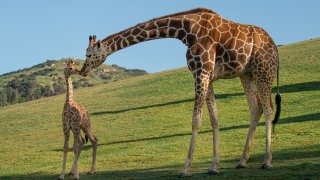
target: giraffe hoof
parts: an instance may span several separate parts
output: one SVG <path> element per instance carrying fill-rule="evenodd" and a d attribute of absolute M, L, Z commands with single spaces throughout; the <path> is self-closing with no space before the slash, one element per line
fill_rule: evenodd
<path fill-rule="evenodd" d="M 208 174 L 211 175 L 219 174 L 219 171 L 216 169 L 208 169 Z"/>
<path fill-rule="evenodd" d="M 59 177 L 58 180 L 65 180 L 63 178 Z"/>
<path fill-rule="evenodd" d="M 179 178 L 185 178 L 190 177 L 193 175 L 190 173 L 182 172 L 179 176 Z"/>
<path fill-rule="evenodd" d="M 260 167 L 263 169 L 271 169 L 272 168 L 271 164 L 264 164 Z"/>
<path fill-rule="evenodd" d="M 247 166 L 242 164 L 238 164 L 236 167 L 236 169 L 242 169 L 247 168 Z"/>

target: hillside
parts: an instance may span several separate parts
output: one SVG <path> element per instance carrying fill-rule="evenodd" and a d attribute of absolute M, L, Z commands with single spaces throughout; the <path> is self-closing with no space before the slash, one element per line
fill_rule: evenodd
<path fill-rule="evenodd" d="M 23 102 L 27 101 L 55 95 L 60 94 L 65 92 L 65 85 L 63 64 L 67 59 L 62 59 L 60 60 L 48 60 L 44 62 L 31 67 L 0 75 L 0 106 L 3 105 L 13 104 L 19 102 Z M 110 66 L 103 64 L 100 67 L 94 70 L 89 74 L 89 78 L 84 78 L 80 76 L 73 76 L 73 82 L 74 88 L 89 87 L 101 84 L 117 81 L 123 79 L 147 74 L 147 72 L 142 70 L 134 69 L 128 69 L 114 65 Z M 84 61 L 79 59 L 75 60 L 76 64 L 81 68 Z"/>
<path fill-rule="evenodd" d="M 90 168 L 92 148 L 90 144 L 86 145 L 80 157 L 79 166 L 81 179 L 175 179 L 179 174 L 187 154 L 190 139 L 194 92 L 192 75 L 188 71 L 186 67 L 154 74 L 146 75 L 92 87 L 79 89 L 74 92 L 76 101 L 86 106 L 90 113 L 92 126 L 99 140 L 97 155 L 97 173 L 93 175 L 86 174 Z M 234 169 L 242 153 L 249 125 L 249 114 L 246 100 L 239 79 L 221 80 L 214 83 L 220 122 L 220 149 L 221 165 L 220 174 L 209 177 L 206 173 L 206 169 L 210 166 L 212 155 L 212 135 L 208 113 L 204 110 L 202 124 L 197 143 L 192 171 L 194 179 L 320 179 L 320 157 L 320 109 L 320 38 L 279 47 L 280 57 L 280 87 L 282 95 L 282 114 L 272 138 L 273 168 L 269 170 L 261 170 L 260 166 L 264 158 L 265 138 L 264 118 L 262 118 L 257 128 L 252 146 L 251 154 L 247 169 Z M 65 95 L 56 96 L 0 108 L 0 135 L 1 139 L 0 158 L 0 179 L 56 179 L 61 171 L 63 138 L 61 116 Z M 73 154 L 70 148 L 67 165 L 67 171 L 71 168 Z M 72 146 L 72 138 L 70 138 L 70 147 Z"/>

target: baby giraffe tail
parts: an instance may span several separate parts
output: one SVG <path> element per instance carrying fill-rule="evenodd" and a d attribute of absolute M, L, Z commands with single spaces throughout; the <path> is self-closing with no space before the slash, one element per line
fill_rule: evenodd
<path fill-rule="evenodd" d="M 89 136 L 85 135 L 85 142 L 87 143 L 89 138 L 87 137 Z M 98 140 L 95 135 L 92 135 L 94 139 L 98 142 Z"/>
<path fill-rule="evenodd" d="M 88 141 L 88 137 L 89 136 L 85 135 L 85 140 L 86 144 Z"/>

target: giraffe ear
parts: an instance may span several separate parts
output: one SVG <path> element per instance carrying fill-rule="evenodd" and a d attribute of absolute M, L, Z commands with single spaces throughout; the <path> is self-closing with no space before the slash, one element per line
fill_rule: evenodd
<path fill-rule="evenodd" d="M 65 69 L 66 67 L 67 69 L 67 64 L 65 63 L 63 63 Z"/>
<path fill-rule="evenodd" d="M 89 36 L 89 44 L 90 46 L 94 46 L 96 43 L 96 37 L 94 34 L 93 36 Z"/>
<path fill-rule="evenodd" d="M 93 35 L 93 44 L 97 43 L 96 42 L 96 35 Z"/>

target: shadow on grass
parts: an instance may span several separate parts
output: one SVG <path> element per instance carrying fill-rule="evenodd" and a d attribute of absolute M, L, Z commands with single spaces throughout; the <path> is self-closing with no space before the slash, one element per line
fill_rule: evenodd
<path fill-rule="evenodd" d="M 280 124 L 296 123 L 308 121 L 320 121 L 320 113 L 314 113 L 312 114 L 308 114 L 299 116 L 284 118 L 280 118 L 276 126 Z M 242 125 L 232 126 L 228 127 L 220 128 L 220 131 L 232 130 L 234 129 L 249 128 L 249 127 L 248 123 L 247 125 Z M 264 122 L 260 122 L 259 124 L 258 122 L 258 126 L 264 126 L 265 124 Z M 263 117 L 260 119 L 263 120 Z"/>
<path fill-rule="evenodd" d="M 112 114 L 117 114 L 126 112 L 130 111 L 146 109 L 150 108 L 161 107 L 172 105 L 187 103 L 192 102 L 195 100 L 192 98 L 189 99 L 181 100 L 170 102 L 158 104 L 151 105 L 138 107 L 134 107 L 132 108 L 119 110 L 111 111 L 107 111 L 95 112 L 91 113 L 91 115 L 95 115 Z M 243 95 L 243 93 L 232 93 L 230 94 L 217 94 L 216 97 L 218 99 L 222 99 L 230 97 L 235 96 Z"/>
<path fill-rule="evenodd" d="M 280 92 L 285 93 L 299 92 L 308 91 L 315 91 L 320 90 L 320 81 L 312 81 L 310 82 L 306 82 L 294 84 L 280 86 Z M 277 88 L 275 86 L 273 89 L 273 92 L 276 92 L 277 90 Z"/>
<path fill-rule="evenodd" d="M 191 136 L 191 131 L 187 133 L 180 133 L 155 137 L 149 137 L 145 138 L 133 139 L 118 141 L 114 141 L 106 143 L 99 143 L 98 146 L 112 145 L 117 144 L 121 144 L 128 143 L 145 141 L 156 140 L 172 138 L 187 136 Z M 308 114 L 300 116 L 290 117 L 282 119 L 279 120 L 278 125 L 281 124 L 297 123 L 301 122 L 310 121 L 320 121 L 320 113 L 315 113 L 313 114 Z M 220 131 L 227 131 L 237 129 L 249 128 L 249 125 L 237 125 L 239 126 L 235 126 L 223 127 L 218 130 Z M 199 134 L 211 133 L 213 131 L 211 130 L 204 130 L 199 132 Z M 90 145 L 86 145 L 83 150 L 87 150 L 91 148 L 93 147 Z M 264 122 L 260 122 L 257 126 L 264 126 Z M 58 149 L 54 149 L 54 151 L 64 151 L 60 148 Z M 72 150 L 71 148 L 70 151 Z"/>
<path fill-rule="evenodd" d="M 280 91 L 284 93 L 298 92 L 307 91 L 313 91 L 320 90 L 320 81 L 311 81 L 313 82 L 308 82 L 293 84 L 280 86 Z M 137 107 L 130 108 L 126 109 L 112 111 L 108 111 L 94 112 L 90 114 L 94 115 L 113 114 L 117 114 L 126 112 L 130 111 L 146 109 L 151 108 L 173 105 L 185 103 L 192 102 L 195 100 L 192 98 L 189 99 L 181 100 L 170 102 L 145 106 Z M 244 95 L 244 93 L 231 93 L 229 94 L 216 94 L 216 99 L 222 99 L 230 97 Z M 277 87 L 273 87 L 273 92 L 277 91 Z"/>
<path fill-rule="evenodd" d="M 194 162 L 193 165 L 193 179 L 256 179 L 309 179 L 307 178 L 315 179 L 320 178 L 320 174 L 318 171 L 320 167 L 319 159 L 320 161 L 320 144 L 298 147 L 290 149 L 284 149 L 273 152 L 273 168 L 268 170 L 259 169 L 264 155 L 260 153 L 252 155 L 248 164 L 248 168 L 244 169 L 235 169 L 235 166 L 239 159 L 230 159 L 222 160 L 221 163 L 220 174 L 214 175 L 208 175 L 206 172 L 206 168 L 210 165 L 210 161 Z M 107 171 L 108 167 L 97 167 L 97 173 L 93 175 L 87 174 L 84 172 L 80 172 L 80 178 L 83 179 L 158 179 L 177 179 L 178 176 L 183 165 L 183 162 L 177 162 L 177 164 L 164 166 L 160 166 L 154 165 L 153 167 L 141 169 L 113 170 Z M 55 179 L 60 175 L 48 175 L 44 173 L 34 173 L 36 174 L 24 175 L 0 176 L 0 179 Z M 72 179 L 70 176 L 65 179 Z"/>
<path fill-rule="evenodd" d="M 300 159 L 305 159 L 306 163 L 308 158 L 312 160 L 310 161 L 317 161 L 317 162 L 320 167 L 320 144 L 314 144 L 312 145 L 298 147 L 294 147 L 289 149 L 283 149 L 275 151 L 272 151 L 272 157 L 273 161 L 279 162 L 282 161 L 295 160 L 300 161 Z M 264 158 L 264 153 L 257 153 L 253 154 L 254 150 L 251 153 L 250 158 L 248 163 L 253 162 L 258 163 L 262 163 L 262 162 Z M 237 163 L 240 159 L 240 154 L 238 160 L 237 158 L 233 159 L 225 160 L 225 162 L 233 162 Z M 316 158 L 317 160 L 314 159 Z"/>
<path fill-rule="evenodd" d="M 54 175 L 55 174 L 49 174 L 41 172 L 37 173 L 21 175 L 16 175 L 0 176 L 0 179 L 3 180 L 46 180 L 53 179 L 51 180 L 55 179 L 55 180 L 57 179 L 59 175 L 58 174 Z"/>
<path fill-rule="evenodd" d="M 320 113 L 315 113 L 313 114 L 309 114 L 300 116 L 292 117 L 281 119 L 279 120 L 278 124 L 296 123 L 300 122 L 309 121 L 316 121 L 320 120 Z M 187 133 L 181 133 L 169 135 L 162 136 L 156 137 L 152 137 L 144 138 L 129 140 L 119 141 L 115 141 L 104 144 L 105 145 L 109 145 L 126 143 L 133 142 L 145 141 L 163 139 L 176 137 L 187 136 L 191 136 L 191 132 Z M 226 131 L 236 129 L 249 128 L 249 125 L 239 125 L 237 126 L 223 127 L 218 130 L 220 131 Z M 211 133 L 213 131 L 211 130 L 203 130 L 205 131 L 200 131 L 199 134 Z M 260 126 L 264 126 L 264 122 L 260 122 L 259 125 Z"/>

